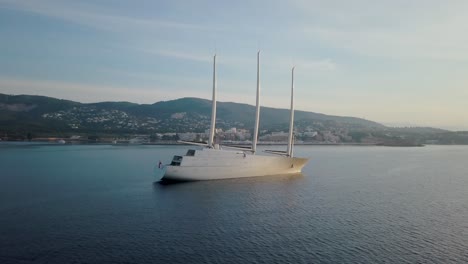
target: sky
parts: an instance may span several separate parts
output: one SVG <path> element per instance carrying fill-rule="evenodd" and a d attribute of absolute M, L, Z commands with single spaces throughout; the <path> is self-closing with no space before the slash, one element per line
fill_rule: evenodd
<path fill-rule="evenodd" d="M 295 104 L 297 109 L 335 115 L 360 117 L 393 126 L 429 126 L 455 130 L 468 130 L 468 15 L 468 1 L 408 0 L 383 1 L 369 0 L 341 1 L 294 0 L 224 1 L 192 1 L 56 0 L 0 0 L 0 93 L 42 95 L 82 102 L 125 101 L 147 104 L 185 97 L 211 98 L 212 56 L 217 55 L 218 100 L 255 104 L 256 74 L 256 52 L 261 49 L 261 101 L 264 106 L 288 108 L 290 95 L 291 67 L 295 65 Z"/>

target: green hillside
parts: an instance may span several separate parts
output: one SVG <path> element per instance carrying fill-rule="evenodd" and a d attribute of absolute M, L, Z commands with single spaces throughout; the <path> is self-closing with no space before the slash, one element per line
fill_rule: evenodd
<path fill-rule="evenodd" d="M 60 130 L 65 131 L 76 130 L 67 125 L 73 121 L 66 117 L 71 115 L 75 112 L 92 111 L 98 114 L 104 111 L 116 110 L 127 115 L 136 120 L 145 120 L 151 117 L 161 123 L 167 123 L 167 127 L 157 127 L 158 132 L 173 131 L 171 124 L 177 125 L 180 120 L 172 118 L 175 113 L 186 113 L 184 119 L 194 119 L 184 121 L 195 123 L 202 120 L 205 127 L 198 126 L 197 130 L 202 130 L 208 127 L 208 119 L 211 114 L 211 101 L 197 98 L 184 98 L 168 101 L 163 101 L 152 104 L 138 104 L 126 102 L 106 102 L 85 104 L 71 101 L 42 96 L 22 95 L 10 95 L 0 94 L 0 129 L 9 132 L 39 131 L 43 132 Z M 218 102 L 217 109 L 217 118 L 221 127 L 230 125 L 248 128 L 253 127 L 255 107 L 251 105 L 228 102 Z M 333 116 L 303 111 L 296 111 L 296 121 L 307 120 L 311 122 L 316 121 L 331 121 L 349 126 L 357 126 L 367 128 L 383 126 L 378 123 L 358 118 Z M 289 111 L 285 109 L 279 109 L 267 107 L 261 107 L 261 126 L 265 129 L 288 124 Z M 84 132 L 88 130 L 98 131 L 102 129 L 97 125 L 90 124 L 77 131 Z M 56 118 L 43 118 L 49 114 L 56 114 Z M 81 124 L 86 122 L 79 120 Z M 90 118 L 88 114 L 85 118 Z M 125 128 L 119 129 L 125 131 Z"/>
<path fill-rule="evenodd" d="M 211 101 L 197 98 L 183 98 L 175 100 L 157 102 L 153 104 L 139 104 L 127 102 L 104 102 L 88 104 L 42 96 L 24 95 L 10 95 L 0 94 L 0 138 L 6 135 L 10 138 L 24 138 L 28 135 L 41 136 L 98 135 L 118 136 L 123 135 L 167 133 L 202 132 L 209 128 L 211 112 Z M 430 128 L 390 128 L 375 122 L 359 118 L 342 116 L 335 116 L 318 113 L 295 110 L 295 128 L 298 133 L 298 140 L 321 142 L 350 143 L 367 143 L 396 145 L 439 144 L 468 144 L 468 134 L 463 132 L 452 132 L 440 129 Z M 217 127 L 225 130 L 233 127 L 252 131 L 255 113 L 255 107 L 251 105 L 229 102 L 217 102 Z M 275 132 L 287 131 L 289 124 L 289 110 L 266 107 L 262 107 L 260 127 L 264 134 Z"/>

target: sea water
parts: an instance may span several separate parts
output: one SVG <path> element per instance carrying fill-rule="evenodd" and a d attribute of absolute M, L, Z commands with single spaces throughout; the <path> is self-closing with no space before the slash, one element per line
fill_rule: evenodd
<path fill-rule="evenodd" d="M 162 171 L 157 168 L 158 162 L 168 163 L 174 155 L 185 154 L 187 146 L 46 145 L 1 143 L 0 148 L 0 263 L 286 263 L 457 263 L 468 262 L 468 146 L 431 146 L 410 148 L 331 146 L 296 146 L 294 155 L 311 158 L 301 175 L 285 175 L 173 184 L 159 184 Z"/>

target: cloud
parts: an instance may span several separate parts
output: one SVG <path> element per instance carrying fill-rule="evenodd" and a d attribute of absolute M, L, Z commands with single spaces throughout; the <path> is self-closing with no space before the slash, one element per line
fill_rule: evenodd
<path fill-rule="evenodd" d="M 178 59 L 194 61 L 203 62 L 208 62 L 212 61 L 212 56 L 207 54 L 206 55 L 200 54 L 183 52 L 179 51 L 164 50 L 150 49 L 141 49 L 141 51 L 159 56 L 174 58 Z"/>
<path fill-rule="evenodd" d="M 262 56 L 261 63 L 262 79 L 266 82 L 274 82 L 270 84 L 276 84 L 285 82 L 290 83 L 290 73 L 293 66 L 295 67 L 295 75 L 303 81 L 308 82 L 316 78 L 312 77 L 319 73 L 321 74 L 328 73 L 333 75 L 335 71 L 339 68 L 339 64 L 329 58 L 307 58 L 306 56 L 299 58 L 294 58 L 282 56 L 272 56 L 266 55 Z M 252 72 L 254 72 L 256 68 L 252 68 Z M 302 83 L 303 87 L 306 83 Z M 280 87 L 277 88 L 284 91 Z"/>
<path fill-rule="evenodd" d="M 103 85 L 97 84 L 86 84 L 70 82 L 66 82 L 53 80 L 41 80 L 19 79 L 4 77 L 0 77 L 0 93 L 15 94 L 42 95 L 63 99 L 73 100 L 85 103 L 107 101 L 126 101 L 140 103 L 152 103 L 163 100 L 177 99 L 183 97 L 201 97 L 198 92 L 192 90 L 182 89 L 172 89 L 149 86 L 132 87 Z"/>
<path fill-rule="evenodd" d="M 303 59 L 296 61 L 294 64 L 299 68 L 301 68 L 307 71 L 320 70 L 334 70 L 337 68 L 337 64 L 330 59 L 310 60 L 304 60 Z"/>
<path fill-rule="evenodd" d="M 468 29 L 468 18 L 465 14 L 468 10 L 468 1 L 451 1 L 442 3 L 438 1 L 392 1 L 386 2 L 362 0 L 353 2 L 329 1 L 325 3 L 314 1 L 295 1 L 296 8 L 315 20 L 308 19 L 298 31 L 306 35 L 309 41 L 318 41 L 330 47 L 340 50 L 347 50 L 356 54 L 377 57 L 397 59 L 424 59 L 447 60 L 468 60 L 468 37 L 465 33 Z"/>
<path fill-rule="evenodd" d="M 35 13 L 44 16 L 55 18 L 90 27 L 100 30 L 119 32 L 146 31 L 152 31 L 160 29 L 185 30 L 196 31 L 215 30 L 215 27 L 208 27 L 191 23 L 163 20 L 151 18 L 152 19 L 139 18 L 110 14 L 109 11 L 105 12 L 98 12 L 99 8 L 81 4 L 77 1 L 70 2 L 66 1 L 56 1 L 46 0 L 40 1 L 14 0 L 0 0 L 0 7 Z"/>
<path fill-rule="evenodd" d="M 192 51 L 178 50 L 156 49 L 146 48 L 142 48 L 136 47 L 135 50 L 146 53 L 152 55 L 160 56 L 182 60 L 198 62 L 205 63 L 213 64 L 213 58 L 215 51 L 213 53 Z M 222 65 L 230 67 L 246 69 L 244 68 L 256 64 L 256 58 L 254 53 L 251 54 L 253 55 L 249 58 L 242 56 L 236 56 L 231 52 L 227 53 L 220 52 L 216 53 L 217 59 L 216 58 L 217 65 Z"/>
<path fill-rule="evenodd" d="M 377 29 L 362 29 L 353 31 L 332 29 L 314 28 L 310 28 L 305 30 L 309 37 L 317 38 L 330 44 L 337 48 L 351 51 L 357 54 L 378 57 L 398 59 L 410 59 L 414 58 L 419 59 L 457 60 L 455 61 L 468 60 L 468 49 L 466 45 L 468 43 L 468 39 L 463 39 L 459 33 L 454 34 L 450 34 L 442 29 L 421 30 L 421 31 L 414 30 L 388 31 L 383 32 Z"/>

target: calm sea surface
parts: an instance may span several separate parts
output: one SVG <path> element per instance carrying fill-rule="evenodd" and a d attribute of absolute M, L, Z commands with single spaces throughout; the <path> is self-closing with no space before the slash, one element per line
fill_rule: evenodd
<path fill-rule="evenodd" d="M 415 148 L 319 146 L 297 146 L 294 154 L 311 158 L 302 175 L 265 177 L 160 185 L 152 170 L 159 160 L 166 162 L 175 154 L 183 154 L 188 147 L 174 146 L 155 146 L 55 145 L 17 145 L 2 143 L 0 147 L 0 263 L 268 263 L 468 263 L 468 147 L 456 146 L 431 146 Z"/>

